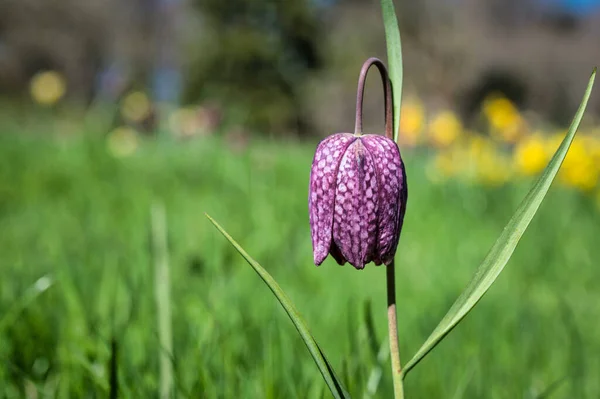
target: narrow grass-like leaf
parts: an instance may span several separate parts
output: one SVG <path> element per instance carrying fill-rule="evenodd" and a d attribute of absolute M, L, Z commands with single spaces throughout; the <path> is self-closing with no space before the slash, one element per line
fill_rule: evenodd
<path fill-rule="evenodd" d="M 561 314 L 564 327 L 569 337 L 569 343 L 568 341 L 570 359 L 568 368 L 571 375 L 571 389 L 570 396 L 575 398 L 578 397 L 585 397 L 584 386 L 586 379 L 586 346 L 579 327 L 578 326 L 573 311 L 563 296 L 560 302 Z"/>
<path fill-rule="evenodd" d="M 388 64 L 389 73 L 392 84 L 393 111 L 394 129 L 394 142 L 398 140 L 400 117 L 402 97 L 403 75 L 402 52 L 399 28 L 394 6 L 392 0 L 381 0 L 383 18 L 386 40 Z"/>
<path fill-rule="evenodd" d="M 51 287 L 54 283 L 53 279 L 48 275 L 41 277 L 30 287 L 26 290 L 22 297 L 18 299 L 0 319 L 0 331 L 6 326 L 15 322 L 23 310 L 27 308 L 32 303 L 42 294 Z"/>
<path fill-rule="evenodd" d="M 363 399 L 370 399 L 376 397 L 377 391 L 383 374 L 383 370 L 388 360 L 390 355 L 388 342 L 385 339 L 383 343 L 379 343 L 375 329 L 375 325 L 372 311 L 371 302 L 367 301 L 364 307 L 364 319 L 363 323 L 367 331 L 370 349 L 374 364 L 369 374 L 366 387 L 363 395 Z"/>
<path fill-rule="evenodd" d="M 350 398 L 322 351 L 308 329 L 305 323 L 289 298 L 270 274 L 241 247 L 215 220 L 208 215 L 205 215 L 211 222 L 242 256 L 268 286 L 276 297 L 292 321 L 307 347 L 335 399 Z"/>
<path fill-rule="evenodd" d="M 568 379 L 568 376 L 563 376 L 549 385 L 544 391 L 535 397 L 535 399 L 546 399 L 550 397 L 559 390 Z"/>
<path fill-rule="evenodd" d="M 471 281 L 426 341 L 410 361 L 405 366 L 403 372 L 404 376 L 434 348 L 466 315 L 477 303 L 489 288 L 506 265 L 519 241 L 539 207 L 560 167 L 565 157 L 582 118 L 591 92 L 595 77 L 596 69 L 594 69 L 581 104 L 578 109 L 565 138 L 533 187 L 524 199 L 485 258 L 476 271 Z"/>
<path fill-rule="evenodd" d="M 173 367 L 172 358 L 173 350 L 170 289 L 170 279 L 169 260 L 167 238 L 167 224 L 164 206 L 160 203 L 155 203 L 151 209 L 151 226 L 152 248 L 154 261 L 155 281 L 155 296 L 157 311 L 157 322 L 159 342 L 160 376 L 160 391 L 159 398 L 166 399 L 173 397 Z"/>
<path fill-rule="evenodd" d="M 118 346 L 116 338 L 113 336 L 111 339 L 110 351 L 109 370 L 109 399 L 117 399 L 119 390 L 118 383 Z"/>

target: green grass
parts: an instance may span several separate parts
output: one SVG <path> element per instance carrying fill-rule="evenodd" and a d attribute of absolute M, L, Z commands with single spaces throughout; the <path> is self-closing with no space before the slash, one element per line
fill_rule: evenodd
<path fill-rule="evenodd" d="M 160 363 L 165 353 L 160 344 L 150 210 L 156 200 L 165 204 L 168 232 L 174 390 L 179 398 L 314 398 L 329 395 L 314 362 L 277 301 L 248 265 L 203 216 L 207 211 L 275 278 L 292 299 L 354 398 L 362 398 L 374 359 L 363 320 L 365 301 L 371 299 L 378 340 L 386 339 L 384 268 L 369 267 L 360 272 L 329 260 L 320 268 L 313 266 L 307 211 L 308 174 L 315 144 L 254 142 L 246 152 L 236 154 L 216 138 L 183 143 L 146 141 L 134 156 L 115 160 L 98 139 L 52 140 L 48 138 L 3 134 L 0 141 L 0 397 L 19 398 L 38 390 L 38 397 L 108 397 L 117 380 L 120 397 L 157 397 L 160 390 Z M 599 247 L 600 212 L 593 200 L 558 186 L 552 188 L 506 269 L 476 309 L 405 379 L 406 398 L 536 398 L 559 380 L 552 398 L 594 398 L 600 396 L 600 338 Z M 425 178 L 425 162 L 419 154 L 405 153 L 409 183 L 409 204 L 397 258 L 397 280 L 401 360 L 408 361 L 457 297 L 531 185 L 525 181 L 499 188 L 453 183 L 433 185 Z M 390 397 L 392 390 L 387 364 L 376 397 Z M 45 275 L 54 283 L 45 291 L 31 299 L 32 286 Z"/>

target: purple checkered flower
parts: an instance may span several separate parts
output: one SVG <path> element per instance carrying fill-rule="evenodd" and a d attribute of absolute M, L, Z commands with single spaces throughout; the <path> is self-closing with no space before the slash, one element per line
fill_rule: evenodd
<path fill-rule="evenodd" d="M 372 260 L 376 265 L 389 264 L 395 255 L 404 216 L 406 200 L 406 190 L 404 168 L 398 147 L 395 142 L 381 135 L 368 135 L 360 136 L 348 133 L 339 133 L 326 138 L 318 145 L 314 158 L 310 176 L 309 199 L 309 213 L 315 265 L 320 265 L 330 253 L 341 266 L 348 262 L 358 269 L 362 269 Z"/>
<path fill-rule="evenodd" d="M 358 269 L 363 269 L 366 264 L 372 261 L 377 265 L 388 265 L 393 261 L 399 239 L 405 213 L 407 198 L 406 174 L 398 146 L 392 139 L 392 103 L 390 82 L 384 65 L 379 59 L 371 58 L 365 62 L 361 71 L 358 88 L 355 133 L 337 133 L 319 142 L 312 164 L 309 189 L 309 213 L 314 260 L 318 267 L 330 253 L 341 266 L 348 262 Z M 376 135 L 362 135 L 362 104 L 366 75 L 371 64 L 378 67 L 384 84 L 386 125 L 386 136 Z"/>

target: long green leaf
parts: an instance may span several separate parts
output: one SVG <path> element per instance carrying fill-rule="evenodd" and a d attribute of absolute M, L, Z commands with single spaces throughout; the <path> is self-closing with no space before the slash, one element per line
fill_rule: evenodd
<path fill-rule="evenodd" d="M 394 124 L 394 142 L 398 140 L 399 127 L 402 97 L 403 73 L 402 52 L 400 34 L 394 6 L 392 0 L 381 0 L 381 4 L 382 10 L 386 41 L 389 73 L 392 84 L 392 89 Z"/>
<path fill-rule="evenodd" d="M 208 215 L 205 215 L 221 233 L 235 248 L 269 287 L 287 313 L 302 338 L 313 358 L 331 392 L 335 399 L 350 398 L 322 351 L 308 329 L 305 323 L 291 301 L 271 275 L 242 248 L 217 222 Z"/>
<path fill-rule="evenodd" d="M 539 207 L 559 169 L 573 139 L 584 113 L 591 92 L 595 77 L 596 69 L 594 69 L 581 104 L 573 120 L 566 136 L 547 166 L 533 187 L 524 199 L 485 258 L 476 271 L 471 281 L 426 341 L 414 356 L 406 365 L 403 372 L 404 376 L 434 348 L 466 315 L 477 303 L 489 288 L 506 265 L 519 241 Z"/>

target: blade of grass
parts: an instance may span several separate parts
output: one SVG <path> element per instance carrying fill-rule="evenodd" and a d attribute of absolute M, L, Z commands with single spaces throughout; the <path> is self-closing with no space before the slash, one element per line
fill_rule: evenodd
<path fill-rule="evenodd" d="M 586 372 L 586 346 L 579 327 L 577 325 L 573 311 L 564 297 L 561 297 L 560 304 L 563 325 L 569 337 L 569 349 L 570 357 L 568 366 L 571 376 L 571 397 L 585 397 L 584 386 L 587 379 Z"/>
<path fill-rule="evenodd" d="M 394 6 L 392 0 L 381 0 L 383 18 L 386 40 L 388 64 L 389 75 L 392 83 L 392 87 L 394 131 L 394 141 L 398 141 L 402 96 L 403 74 L 402 52 L 400 34 Z"/>
<path fill-rule="evenodd" d="M 363 318 L 364 316 L 363 324 L 365 327 L 369 344 L 373 358 L 376 358 L 379 350 L 380 344 L 377 338 L 374 319 L 372 309 L 372 302 L 368 299 L 363 303 Z"/>
<path fill-rule="evenodd" d="M 13 303 L 13 304 L 2 318 L 0 318 L 0 331 L 6 326 L 15 322 L 23 310 L 27 308 L 32 303 L 42 294 L 50 288 L 54 283 L 53 279 L 48 275 L 41 277 L 31 286 L 26 290 L 22 297 Z"/>
<path fill-rule="evenodd" d="M 119 390 L 118 385 L 118 350 L 116 337 L 113 336 L 111 339 L 110 351 L 109 370 L 109 399 L 117 399 Z"/>
<path fill-rule="evenodd" d="M 570 377 L 568 376 L 563 376 L 552 383 L 541 393 L 537 396 L 536 395 L 535 399 L 546 399 L 550 397 L 558 391 L 568 379 Z"/>
<path fill-rule="evenodd" d="M 582 101 L 573 120 L 566 136 L 547 166 L 504 229 L 500 236 L 476 271 L 468 285 L 426 341 L 404 368 L 403 372 L 404 376 L 422 360 L 468 313 L 477 303 L 489 288 L 506 265 L 519 241 L 539 207 L 559 169 L 565 157 L 583 116 L 592 88 L 597 70 L 594 68 Z"/>
<path fill-rule="evenodd" d="M 367 301 L 364 306 L 364 325 L 366 329 L 372 357 L 374 364 L 369 375 L 363 396 L 363 399 L 370 399 L 375 397 L 383 374 L 383 370 L 389 358 L 390 353 L 389 349 L 388 342 L 379 343 L 375 329 L 375 325 L 370 301 Z"/>
<path fill-rule="evenodd" d="M 290 318 L 307 347 L 324 379 L 335 399 L 350 398 L 322 351 L 308 329 L 306 324 L 289 298 L 270 274 L 241 247 L 213 218 L 206 214 L 206 216 L 210 221 L 233 246 L 268 286 L 276 297 Z"/>
<path fill-rule="evenodd" d="M 155 277 L 155 297 L 157 309 L 157 315 L 159 346 L 160 372 L 160 399 L 166 399 L 172 397 L 173 393 L 172 334 L 170 300 L 170 278 L 168 257 L 167 232 L 167 224 L 164 206 L 160 203 L 156 203 L 152 206 L 151 213 L 151 230 Z"/>

